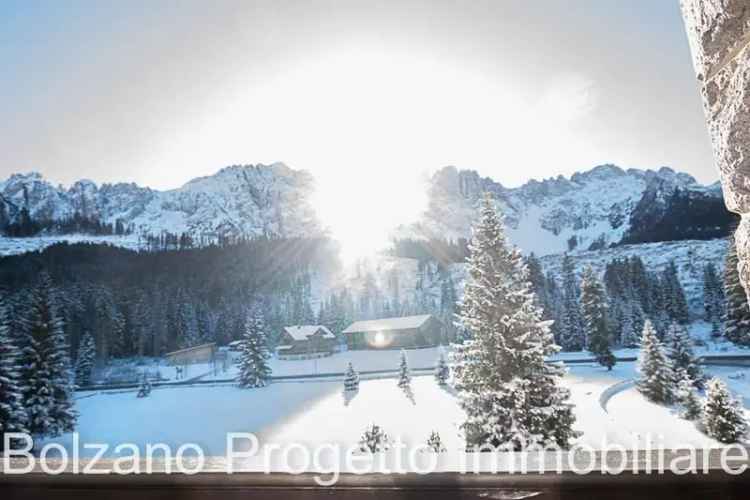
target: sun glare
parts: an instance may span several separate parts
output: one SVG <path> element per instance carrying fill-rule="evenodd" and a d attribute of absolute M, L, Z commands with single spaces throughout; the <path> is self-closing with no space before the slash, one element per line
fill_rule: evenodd
<path fill-rule="evenodd" d="M 425 207 L 426 194 L 423 183 L 428 174 L 448 164 L 477 169 L 503 167 L 511 178 L 532 175 L 525 171 L 532 156 L 535 165 L 563 161 L 580 147 L 567 130 L 568 124 L 589 102 L 589 95 L 575 78 L 549 84 L 551 91 L 539 95 L 497 78 L 489 78 L 476 69 L 412 51 L 408 53 L 360 47 L 298 61 L 269 75 L 252 75 L 226 84 L 219 104 L 214 103 L 211 114 L 196 110 L 194 129 L 200 135 L 171 140 L 172 144 L 183 142 L 192 155 L 186 164 L 206 155 L 215 164 L 217 151 L 231 164 L 238 158 L 249 158 L 268 163 L 281 160 L 293 168 L 305 169 L 313 173 L 318 188 L 314 202 L 323 223 L 341 243 L 344 261 L 351 262 L 359 256 L 368 256 L 386 246 L 394 226 L 414 221 Z M 538 148 L 538 137 L 545 137 L 545 148 Z"/>
<path fill-rule="evenodd" d="M 376 345 L 381 345 L 383 344 L 385 340 L 384 336 L 382 332 L 378 332 L 375 334 L 374 341 Z"/>

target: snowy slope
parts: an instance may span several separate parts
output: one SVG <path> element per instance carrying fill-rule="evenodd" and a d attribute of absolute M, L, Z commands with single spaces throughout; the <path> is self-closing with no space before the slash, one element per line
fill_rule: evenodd
<path fill-rule="evenodd" d="M 434 174 L 428 186 L 428 207 L 419 221 L 415 225 L 400 227 L 395 233 L 396 237 L 452 239 L 468 238 L 471 225 L 476 216 L 476 206 L 483 192 L 489 192 L 504 212 L 510 240 L 524 251 L 544 255 L 570 250 L 569 244 L 581 249 L 587 249 L 592 245 L 607 246 L 619 243 L 629 235 L 632 224 L 641 212 L 658 217 L 669 208 L 668 200 L 676 189 L 705 203 L 721 200 L 719 185 L 701 186 L 689 175 L 664 167 L 657 171 L 632 169 L 625 170 L 613 165 L 603 165 L 567 178 L 561 176 L 541 181 L 532 180 L 517 188 L 507 188 L 489 178 L 483 178 L 475 171 L 446 167 Z M 648 193 L 645 207 L 640 203 Z"/>
<path fill-rule="evenodd" d="M 625 245 L 590 251 L 571 251 L 579 278 L 585 266 L 590 265 L 602 277 L 608 262 L 634 256 L 641 257 L 647 270 L 653 272 L 662 271 L 673 259 L 678 270 L 679 279 L 685 291 L 690 311 L 694 317 L 703 317 L 703 266 L 709 262 L 714 263 L 718 272 L 722 274 L 727 246 L 727 239 L 693 240 Z M 450 264 L 444 273 L 439 272 L 436 263 L 427 263 L 420 266 L 416 259 L 379 256 L 363 261 L 346 283 L 355 297 L 362 297 L 368 275 L 372 277 L 372 283 L 380 297 L 392 300 L 396 293 L 393 286 L 394 282 L 398 284 L 398 294 L 400 301 L 415 304 L 415 313 L 436 309 L 440 302 L 443 283 L 450 279 L 457 295 L 461 297 L 465 280 L 465 265 L 461 263 Z M 564 253 L 556 253 L 542 256 L 540 261 L 545 271 L 559 276 Z"/>
<path fill-rule="evenodd" d="M 607 263 L 613 260 L 637 256 L 641 258 L 648 271 L 662 271 L 672 260 L 676 264 L 680 281 L 683 286 L 691 313 L 698 315 L 703 315 L 703 266 L 710 261 L 722 272 L 727 248 L 727 239 L 713 239 L 715 240 L 699 241 L 695 240 L 627 245 L 595 251 L 585 251 L 571 252 L 579 276 L 584 268 L 589 265 L 602 276 Z M 559 275 L 563 254 L 543 256 L 540 260 L 545 270 Z"/>
<path fill-rule="evenodd" d="M 166 231 L 174 234 L 189 233 L 196 239 L 223 236 L 307 236 L 321 234 L 320 225 L 310 200 L 314 187 L 314 179 L 307 172 L 293 170 L 280 163 L 269 165 L 230 166 L 211 176 L 194 179 L 180 188 L 161 192 L 131 184 L 106 184 L 99 186 L 88 180 L 79 181 L 69 187 L 54 186 L 37 173 L 17 174 L 0 183 L 0 207 L 11 221 L 26 207 L 34 221 L 60 221 L 78 214 L 112 224 L 119 220 L 127 227 L 132 227 L 136 235 L 158 235 Z M 0 249 L 4 254 L 9 246 L 0 237 Z"/>

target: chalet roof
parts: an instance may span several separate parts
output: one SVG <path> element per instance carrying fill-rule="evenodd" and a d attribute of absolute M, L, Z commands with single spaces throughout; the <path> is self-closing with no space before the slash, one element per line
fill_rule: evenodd
<path fill-rule="evenodd" d="M 315 334 L 319 331 L 323 331 L 323 338 L 334 339 L 335 335 L 326 327 L 321 325 L 297 325 L 293 326 L 284 327 L 285 332 L 289 334 L 295 341 L 305 341 L 310 336 Z"/>
<path fill-rule="evenodd" d="M 432 315 L 427 315 L 410 316 L 404 317 L 386 318 L 373 320 L 359 321 L 352 324 L 343 331 L 344 334 L 351 333 L 371 332 L 410 329 L 420 328 Z"/>

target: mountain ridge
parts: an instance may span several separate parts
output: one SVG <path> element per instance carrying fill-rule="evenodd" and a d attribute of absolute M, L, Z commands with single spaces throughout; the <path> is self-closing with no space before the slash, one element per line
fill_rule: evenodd
<path fill-rule="evenodd" d="M 428 205 L 416 223 L 393 228 L 393 238 L 457 240 L 468 237 L 479 197 L 485 192 L 490 192 L 504 213 L 510 239 L 524 251 L 545 255 L 578 249 L 584 250 L 644 242 L 719 238 L 728 234 L 732 216 L 724 209 L 720 184 L 701 185 L 690 175 L 665 166 L 657 169 L 624 169 L 612 164 L 603 164 L 567 177 L 560 175 L 539 180 L 531 179 L 520 186 L 510 188 L 474 170 L 462 170 L 450 165 L 439 169 L 430 177 L 427 188 Z M 214 174 L 191 179 L 178 188 L 161 191 L 131 183 L 96 183 L 87 179 L 76 180 L 68 187 L 54 185 L 37 172 L 14 174 L 0 183 L 0 230 L 20 221 L 24 208 L 31 219 L 43 222 L 41 235 L 65 235 L 60 222 L 77 217 L 96 219 L 106 225 L 117 226 L 118 232 L 137 235 L 186 234 L 196 241 L 212 241 L 225 237 L 315 237 L 326 233 L 312 202 L 316 179 L 306 171 L 293 169 L 282 163 L 232 166 L 223 167 Z"/>
<path fill-rule="evenodd" d="M 596 249 L 620 244 L 688 239 L 709 239 L 727 236 L 733 215 L 725 210 L 719 184 L 703 185 L 687 174 L 663 166 L 657 170 L 623 169 L 611 164 L 604 164 L 568 177 L 560 176 L 530 181 L 518 187 L 507 188 L 473 170 L 460 170 L 455 167 L 443 167 L 429 179 L 427 208 L 416 223 L 399 227 L 394 238 L 459 240 L 468 238 L 472 221 L 476 218 L 477 205 L 482 193 L 489 192 L 504 215 L 509 238 L 524 251 L 544 255 L 579 249 Z M 694 214 L 700 214 L 700 224 L 693 227 L 684 224 L 680 231 L 672 231 L 668 239 L 661 239 L 656 232 L 662 230 L 666 221 L 692 219 Z"/>
<path fill-rule="evenodd" d="M 26 174 L 14 174 L 0 184 L 0 225 L 16 222 L 25 208 L 32 220 L 48 223 L 78 217 L 95 218 L 106 224 L 113 225 L 118 221 L 132 233 L 157 235 L 162 233 L 242 237 L 267 236 L 289 237 L 318 235 L 322 230 L 310 200 L 314 187 L 314 180 L 308 172 L 293 170 L 279 162 L 271 165 L 235 165 L 223 168 L 213 175 L 195 178 L 178 188 L 160 191 L 130 183 L 104 183 L 100 185 L 85 179 L 74 182 L 69 188 L 53 185 L 37 172 Z"/>

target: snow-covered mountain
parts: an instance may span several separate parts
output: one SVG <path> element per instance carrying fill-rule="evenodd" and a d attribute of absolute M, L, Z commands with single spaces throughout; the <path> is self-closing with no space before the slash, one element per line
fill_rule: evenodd
<path fill-rule="evenodd" d="M 702 186 L 690 175 L 664 167 L 658 170 L 625 170 L 613 165 L 603 165 L 567 178 L 561 176 L 541 181 L 532 180 L 517 188 L 508 188 L 473 171 L 446 167 L 436 172 L 428 184 L 428 206 L 417 223 L 394 230 L 394 237 L 401 238 L 455 240 L 468 237 L 479 199 L 484 192 L 489 192 L 504 212 L 511 240 L 526 252 L 547 255 L 573 250 L 582 251 L 634 243 L 689 240 L 706 240 L 727 235 L 733 217 L 725 210 L 719 185 Z M 14 175 L 0 183 L 0 228 L 19 219 L 25 207 L 32 219 L 39 222 L 62 221 L 78 215 L 114 225 L 118 221 L 132 234 L 96 237 L 110 240 L 113 244 L 135 248 L 142 246 L 142 236 L 187 233 L 197 242 L 225 236 L 313 236 L 322 234 L 322 227 L 311 201 L 315 181 L 310 174 L 278 164 L 228 167 L 211 176 L 194 179 L 176 190 L 158 191 L 126 183 L 98 185 L 83 179 L 69 187 L 55 186 L 36 173 Z M 17 253 L 40 248 L 60 240 L 79 241 L 90 237 L 45 230 L 31 238 L 0 238 L 0 254 Z"/>
<path fill-rule="evenodd" d="M 709 239 L 727 235 L 731 217 L 724 207 L 719 183 L 708 186 L 699 185 L 692 176 L 663 167 L 657 171 L 632 169 L 625 170 L 613 165 L 603 165 L 567 178 L 561 176 L 541 181 L 532 180 L 517 188 L 508 188 L 471 170 L 459 170 L 454 167 L 443 168 L 433 175 L 428 186 L 428 206 L 418 223 L 397 229 L 395 237 L 422 239 L 456 239 L 468 237 L 479 199 L 484 192 L 489 192 L 504 212 L 510 239 L 524 251 L 545 255 L 576 249 L 597 249 L 619 244 L 692 239 Z"/>
<path fill-rule="evenodd" d="M 689 175 L 664 168 L 657 170 L 626 170 L 607 164 L 583 173 L 539 181 L 533 180 L 517 188 L 508 188 L 473 171 L 446 167 L 435 173 L 428 185 L 428 206 L 418 223 L 394 230 L 399 238 L 454 240 L 468 237 L 481 194 L 488 191 L 504 211 L 510 239 L 524 251 L 539 254 L 546 270 L 557 274 L 563 252 L 571 252 L 579 269 L 588 263 L 601 273 L 607 261 L 633 255 L 640 256 L 649 270 L 658 270 L 674 259 L 694 315 L 702 315 L 702 264 L 709 261 L 722 266 L 732 216 L 725 210 L 719 185 L 702 186 Z M 0 255 L 26 253 L 62 241 L 91 241 L 136 249 L 144 247 L 141 236 L 188 233 L 198 242 L 214 236 L 317 236 L 323 232 L 311 199 L 315 182 L 310 174 L 279 164 L 228 167 L 211 176 L 194 179 L 176 190 L 158 191 L 131 184 L 97 184 L 82 179 L 68 188 L 52 185 L 38 174 L 14 175 L 0 184 L 0 223 L 16 220 L 23 209 L 36 221 L 63 221 L 77 215 L 113 224 L 118 220 L 133 233 L 108 235 L 55 234 L 48 230 L 31 237 L 16 238 L 0 237 Z M 317 307 L 335 289 L 348 286 L 357 302 L 367 295 L 381 301 L 401 304 L 416 311 L 437 309 L 447 290 L 460 296 L 465 274 L 464 265 L 453 261 L 429 262 L 396 255 L 376 255 L 358 263 L 355 272 L 320 270 L 313 277 L 313 307 Z"/>
<path fill-rule="evenodd" d="M 89 180 L 78 181 L 68 188 L 53 185 L 37 173 L 17 174 L 0 183 L 0 223 L 16 221 L 25 207 L 33 220 L 42 222 L 61 221 L 78 215 L 112 225 L 118 221 L 138 235 L 159 235 L 165 232 L 176 234 L 188 233 L 196 239 L 224 236 L 247 237 L 264 235 L 277 236 L 309 236 L 321 234 L 321 227 L 310 201 L 315 182 L 308 172 L 294 170 L 280 163 L 269 165 L 229 166 L 211 176 L 194 179 L 178 189 L 166 191 L 158 191 L 126 183 L 97 185 Z"/>

